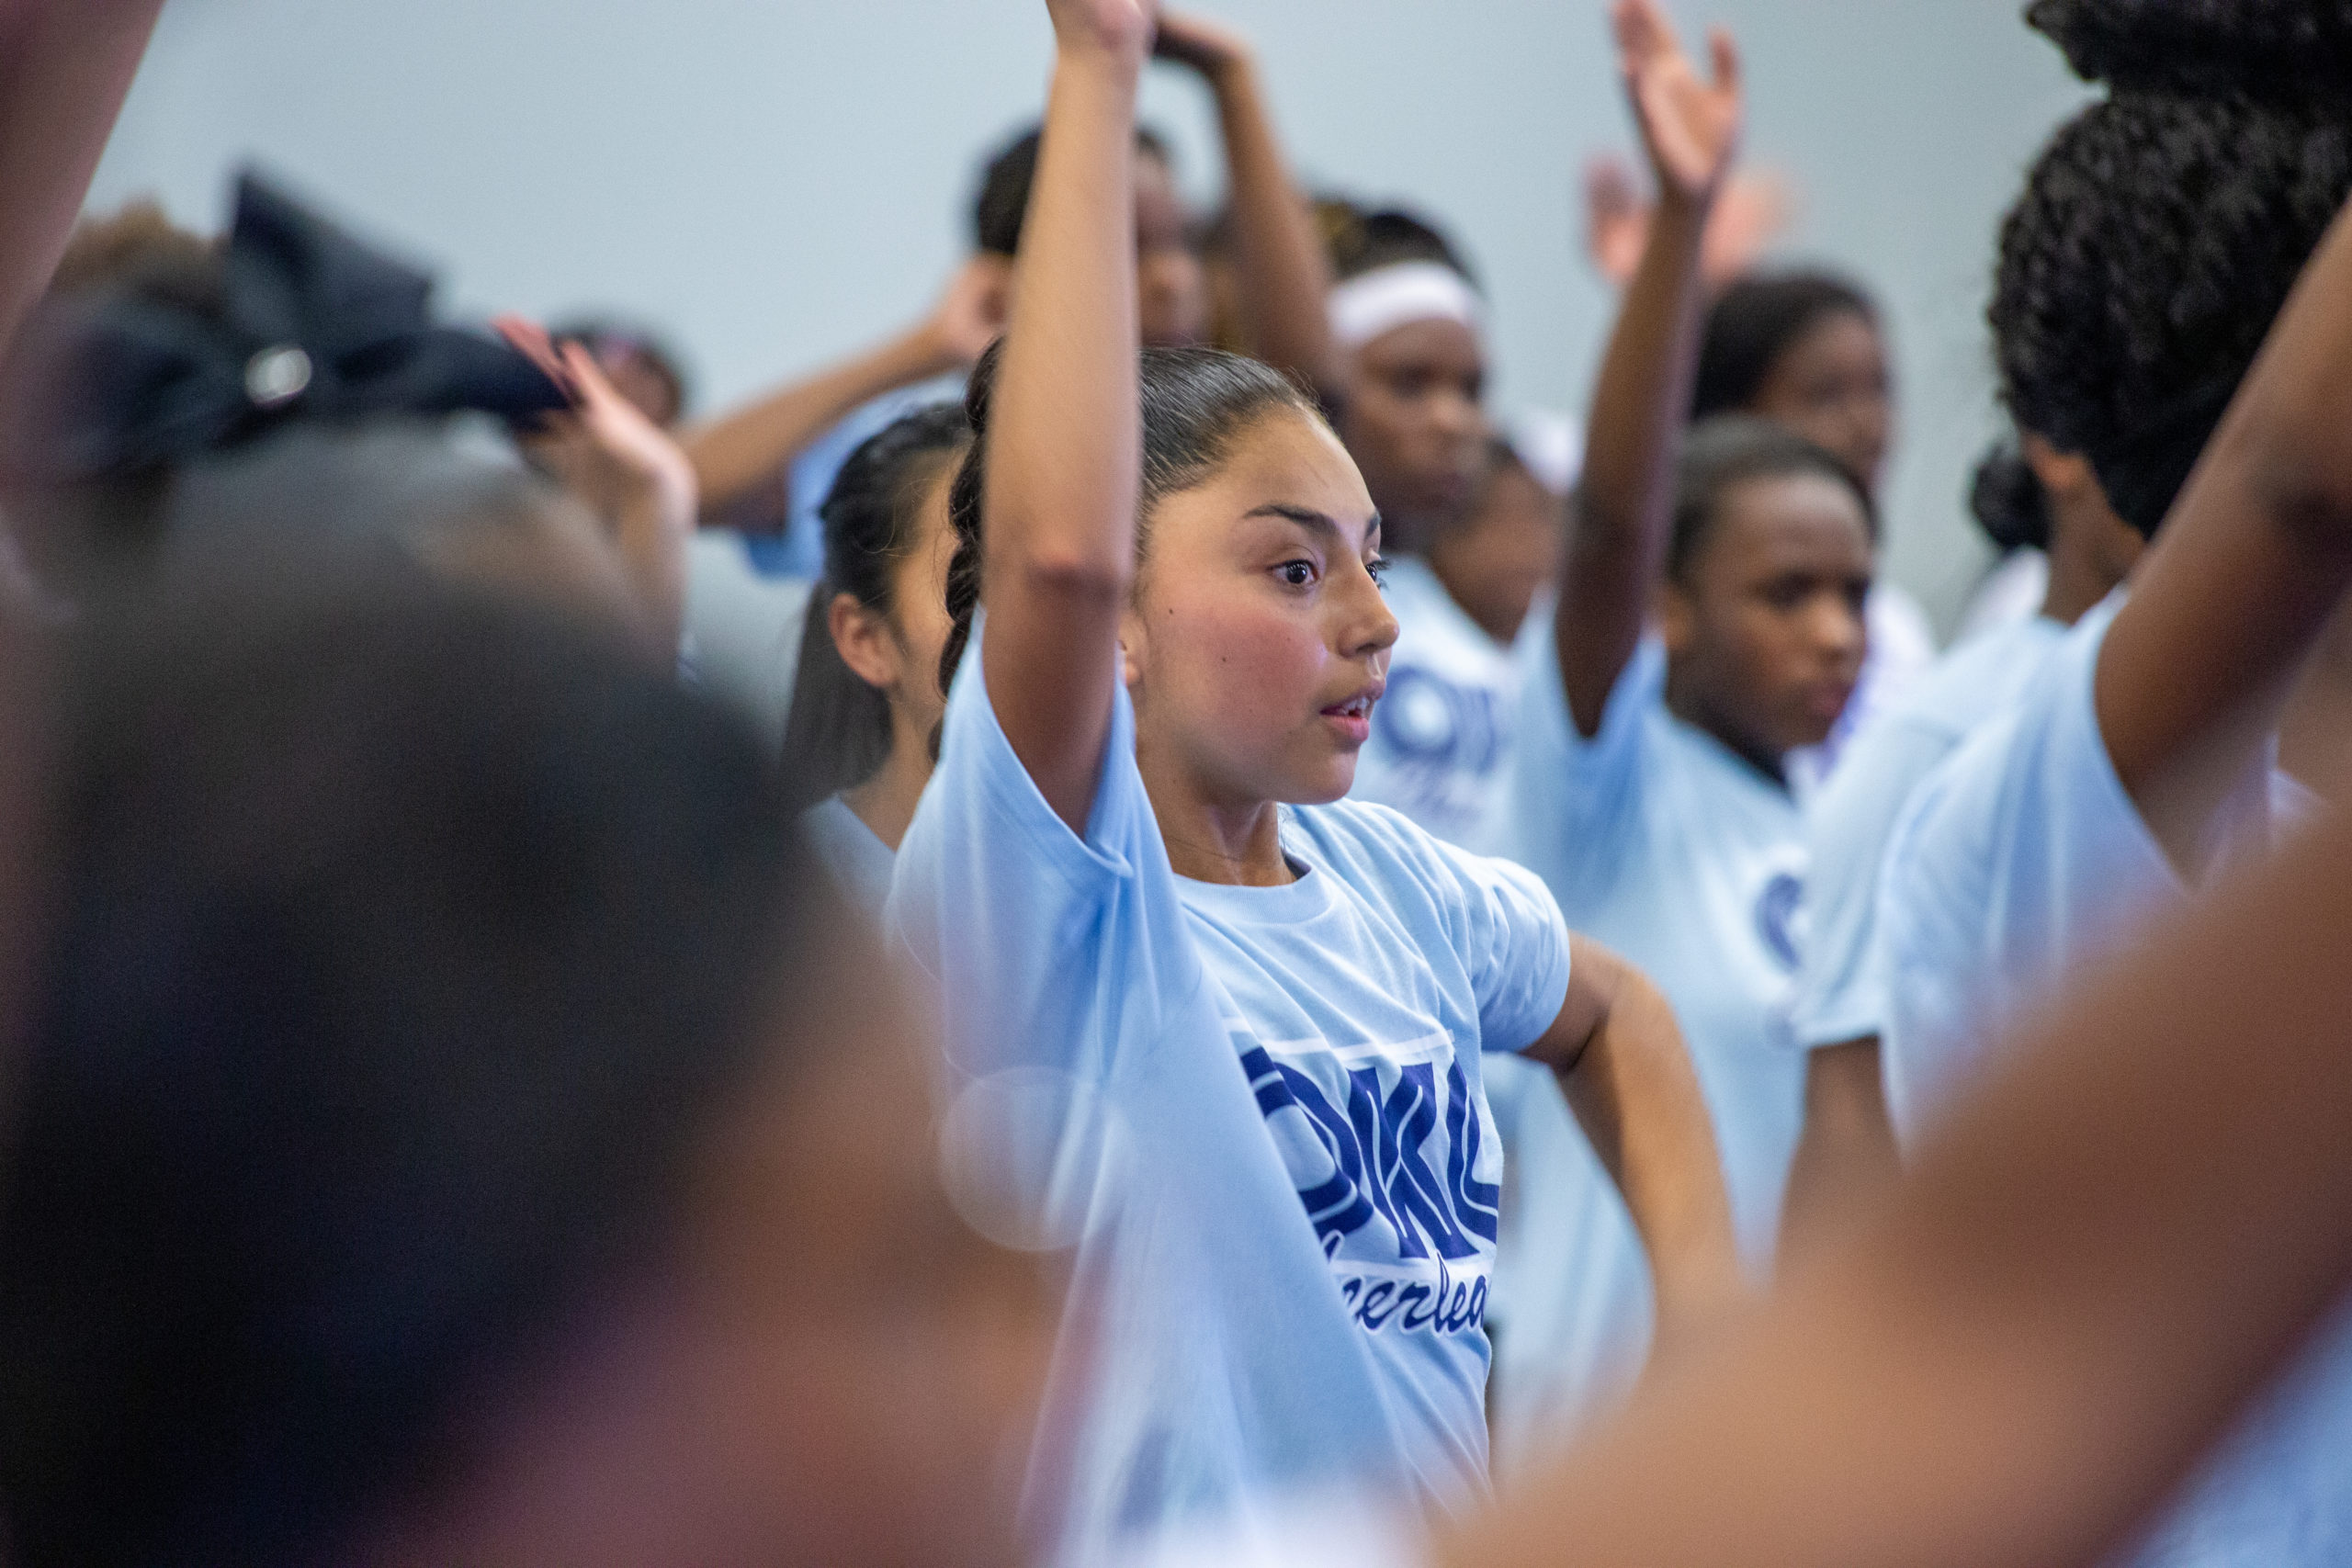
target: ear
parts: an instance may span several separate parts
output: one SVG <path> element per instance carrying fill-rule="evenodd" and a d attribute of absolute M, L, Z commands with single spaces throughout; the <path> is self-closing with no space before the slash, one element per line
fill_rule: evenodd
<path fill-rule="evenodd" d="M 2057 503 L 2084 495 L 2099 484 L 2088 458 L 2080 454 L 2062 452 L 2046 439 L 2030 432 L 2020 434 L 2020 453 L 2044 491 Z"/>
<path fill-rule="evenodd" d="M 1143 619 L 1131 606 L 1122 616 L 1118 643 L 1122 665 L 1122 679 L 1131 694 L 1138 690 L 1143 681 L 1148 649 L 1147 629 Z"/>
<path fill-rule="evenodd" d="M 1653 614 L 1669 658 L 1686 654 L 1696 643 L 1699 619 L 1698 607 L 1689 588 L 1669 578 L 1661 580 L 1654 598 Z"/>
<path fill-rule="evenodd" d="M 852 593 L 836 592 L 828 607 L 828 629 L 837 650 L 847 667 L 867 684 L 887 693 L 895 689 L 904 677 L 904 663 L 897 639 L 880 614 L 863 605 Z"/>

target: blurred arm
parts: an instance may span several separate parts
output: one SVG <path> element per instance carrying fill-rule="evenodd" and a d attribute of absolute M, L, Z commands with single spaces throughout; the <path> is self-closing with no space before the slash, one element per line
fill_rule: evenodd
<path fill-rule="evenodd" d="M 703 424 L 681 437 L 693 464 L 706 515 L 718 514 L 776 475 L 850 413 L 878 396 L 968 367 L 1001 328 L 1010 265 L 1001 258 L 980 256 L 967 262 L 931 316 L 890 340 Z"/>
<path fill-rule="evenodd" d="M 1585 470 L 1565 545 L 1555 637 L 1570 715 L 1580 734 L 1597 735 L 1609 694 L 1638 645 L 1670 536 L 1674 469 L 1698 355 L 1702 303 L 1699 269 L 1708 216 L 1736 143 L 1741 111 L 1736 57 L 1726 36 L 1714 35 L 1715 84 L 1701 84 L 1653 0 L 1620 0 L 1614 14 L 1625 82 L 1661 190 L 1635 273 L 1623 299 L 1591 402 Z"/>
<path fill-rule="evenodd" d="M 992 705 L 1006 737 L 1048 803 L 1074 831 L 1084 832 L 1113 714 L 1119 623 L 1133 576 L 1140 442 L 1133 182 L 1135 101 L 1152 21 L 1140 0 L 1051 0 L 1059 43 L 1009 330 L 988 426 L 982 598 L 989 617 L 981 654 Z"/>
<path fill-rule="evenodd" d="M 2101 647 L 2094 690 L 2100 729 L 2119 776 L 2177 865 L 2194 870 L 2218 807 L 2273 731 L 2292 680 L 2352 581 L 2352 431 L 2343 413 L 2352 403 L 2352 220 L 2340 214 L 2306 268 L 2158 539 L 2135 575 L 2133 592 Z"/>
<path fill-rule="evenodd" d="M 4 351 L 47 286 L 65 246 L 96 166 L 160 13 L 164 0 L 0 0 L 0 349 Z"/>
<path fill-rule="evenodd" d="M 1198 70 L 1214 91 L 1227 164 L 1234 241 L 1242 285 L 1241 298 L 1253 350 L 1268 363 L 1328 391 L 1339 389 L 1343 370 L 1329 333 L 1326 298 L 1331 283 L 1329 261 L 1306 199 L 1292 176 L 1272 121 L 1254 53 L 1239 37 L 1196 19 L 1164 13 L 1159 19 L 1159 51 Z"/>
<path fill-rule="evenodd" d="M 1679 1326 L 1715 1316 L 1741 1290 L 1728 1197 L 1706 1104 L 1671 1007 L 1645 975 L 1609 949 L 1572 934 L 1569 991 L 1557 1021 L 1524 1055 L 1551 1066 L 1597 1156 L 1619 1189 L 1648 1253 L 1656 1283 L 1660 1339 L 1676 1337 Z"/>

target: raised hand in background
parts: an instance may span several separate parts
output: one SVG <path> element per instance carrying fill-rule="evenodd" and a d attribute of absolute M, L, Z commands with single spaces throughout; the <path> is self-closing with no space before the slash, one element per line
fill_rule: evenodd
<path fill-rule="evenodd" d="M 1711 292 L 1718 291 L 1752 269 L 1766 249 L 1790 227 L 1798 205 L 1798 194 L 1785 175 L 1769 169 L 1736 171 L 1725 181 L 1705 230 L 1701 264 L 1702 279 Z M 1597 272 L 1612 287 L 1623 288 L 1631 281 L 1647 238 L 1655 207 L 1627 159 L 1614 152 L 1596 155 L 1585 164 L 1584 189 L 1588 254 Z"/>
<path fill-rule="evenodd" d="M 1737 53 L 1729 34 L 1720 28 L 1710 29 L 1708 39 L 1713 80 L 1703 81 L 1683 51 L 1674 28 L 1655 0 L 1617 0 L 1611 12 L 1623 75 L 1640 134 L 1663 196 L 1692 200 L 1716 193 L 1736 152 L 1743 118 Z"/>
<path fill-rule="evenodd" d="M 503 337 L 562 388 L 571 401 L 571 411 L 548 417 L 540 432 L 525 442 L 529 456 L 606 523 L 657 647 L 675 650 L 684 619 L 686 545 L 696 524 L 695 470 L 684 451 L 616 389 L 591 352 L 579 342 L 555 343 L 537 322 L 510 314 L 493 323 Z"/>

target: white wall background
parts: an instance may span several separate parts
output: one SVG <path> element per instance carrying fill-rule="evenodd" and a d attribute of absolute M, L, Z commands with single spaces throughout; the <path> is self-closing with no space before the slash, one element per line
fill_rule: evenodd
<path fill-rule="evenodd" d="M 458 309 L 618 307 L 670 329 L 692 355 L 706 407 L 847 350 L 916 314 L 959 254 L 978 155 L 1037 107 L 1050 39 L 1038 0 L 174 0 L 100 172 L 94 207 L 153 193 L 187 222 L 217 225 L 231 166 L 254 157 L 372 233 L 443 265 Z M 1973 458 L 1996 426 L 1981 315 L 1996 220 L 2042 136 L 2081 96 L 2055 53 L 2019 23 L 2015 0 L 1673 0 L 1686 24 L 1720 19 L 1739 36 L 1748 62 L 1751 156 L 1793 175 L 1806 205 L 1783 253 L 1846 266 L 1882 292 L 1892 318 L 1905 416 L 1889 505 L 1891 571 L 1948 615 L 1984 562 L 1961 502 Z M 1581 408 L 1611 301 L 1582 262 L 1577 188 L 1587 154 L 1632 143 L 1608 55 L 1603 0 L 1209 0 L 1258 40 L 1295 159 L 1310 182 L 1425 207 L 1464 240 L 1497 304 L 1498 405 Z M 1189 183 L 1212 197 L 1217 163 L 1201 94 L 1175 75 L 1150 85 L 1146 114 L 1177 134 Z"/>

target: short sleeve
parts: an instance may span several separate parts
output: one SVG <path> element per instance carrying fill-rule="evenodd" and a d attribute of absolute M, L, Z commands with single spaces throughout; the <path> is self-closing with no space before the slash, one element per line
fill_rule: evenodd
<path fill-rule="evenodd" d="M 1917 786 L 1954 747 L 1950 735 L 1894 715 L 1860 738 L 1808 812 L 1807 930 L 1791 1036 L 1801 1048 L 1815 1049 L 1883 1032 L 1887 985 L 1875 934 L 1879 876 L 1898 817 Z"/>
<path fill-rule="evenodd" d="M 1978 1069 L 2005 1028 L 2068 974 L 2106 954 L 2182 894 L 2180 883 L 2115 772 L 2097 720 L 2092 678 L 2110 615 L 2098 614 L 2071 632 L 2019 707 L 1973 737 L 1933 773 L 1902 814 L 1883 874 L 1878 913 L 1891 998 L 1884 1046 L 1889 1101 L 1899 1134 L 1909 1139 Z"/>
<path fill-rule="evenodd" d="M 900 849 L 887 909 L 886 925 L 937 987 L 950 1061 L 970 1073 L 1040 1065 L 1099 1079 L 1114 1072 L 1122 1042 L 1151 1039 L 1170 1008 L 1199 988 L 1202 979 L 1154 818 L 1135 761 L 1133 714 L 1125 691 L 1117 689 L 1101 774 L 1084 837 L 1073 832 L 1046 803 L 999 725 L 982 672 L 984 624 L 976 626 L 947 705 L 940 760 Z"/>
<path fill-rule="evenodd" d="M 1654 636 L 1645 636 L 1611 693 L 1596 735 L 1580 735 L 1570 714 L 1548 615 L 1532 618 L 1515 650 L 1522 676 L 1511 773 L 1495 818 L 1478 838 L 1478 845 L 1544 870 L 1556 886 L 1573 886 L 1613 863 L 1611 858 L 1629 839 L 1621 829 L 1642 807 L 1651 717 L 1663 700 L 1665 662 L 1663 643 Z"/>
<path fill-rule="evenodd" d="M 1432 838 L 1428 846 L 1435 853 L 1453 939 L 1470 979 L 1479 1012 L 1482 1049 L 1516 1053 L 1535 1042 L 1554 1024 L 1565 1004 L 1570 976 L 1569 930 L 1555 898 L 1536 874 L 1507 861 L 1473 854 Z"/>

